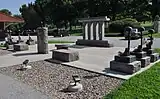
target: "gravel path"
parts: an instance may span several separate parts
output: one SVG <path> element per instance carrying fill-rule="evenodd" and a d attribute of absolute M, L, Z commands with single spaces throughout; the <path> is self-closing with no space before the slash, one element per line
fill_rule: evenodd
<path fill-rule="evenodd" d="M 0 48 L 0 56 L 7 55 L 7 54 L 11 54 L 13 52 L 6 50 L 4 50 Z"/>
<path fill-rule="evenodd" d="M 123 81 L 123 80 L 118 79 L 105 76 L 99 74 L 93 73 L 79 69 L 74 68 L 57 64 L 50 63 L 45 61 L 37 61 L 39 62 L 33 62 L 28 64 L 32 66 L 32 69 L 24 71 L 16 70 L 22 65 L 17 65 L 10 67 L 8 67 L 0 68 L 0 73 L 10 76 L 17 79 L 22 82 L 31 86 L 37 90 L 48 96 L 53 97 L 53 99 L 100 99 L 105 95 L 112 91 L 114 89 L 118 87 Z M 61 90 L 66 89 L 70 82 L 73 82 L 72 77 L 75 73 L 76 74 L 80 75 L 81 81 L 82 84 L 84 88 L 83 91 L 79 92 L 71 93 L 66 93 Z"/>

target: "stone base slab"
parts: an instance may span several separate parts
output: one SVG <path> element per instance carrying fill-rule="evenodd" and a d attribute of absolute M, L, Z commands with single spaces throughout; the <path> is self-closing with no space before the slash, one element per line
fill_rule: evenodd
<path fill-rule="evenodd" d="M 141 62 L 139 61 L 135 61 L 131 63 L 124 63 L 115 61 L 111 61 L 110 64 L 110 69 L 114 71 L 123 72 L 123 73 L 132 74 L 140 70 L 141 68 Z"/>
<path fill-rule="evenodd" d="M 144 48 L 143 51 L 144 51 L 148 54 L 146 55 L 150 55 L 154 53 L 154 49 L 150 49 Z"/>
<path fill-rule="evenodd" d="M 147 56 L 147 53 L 143 51 L 141 52 L 131 52 L 131 55 L 135 55 L 137 59 L 138 58 L 142 58 Z"/>
<path fill-rule="evenodd" d="M 115 61 L 120 62 L 127 63 L 131 63 L 135 61 L 136 61 L 136 56 L 131 55 L 129 56 L 117 56 L 119 55 L 115 56 Z"/>
<path fill-rule="evenodd" d="M 147 56 L 148 57 L 141 58 L 136 60 L 141 61 L 141 67 L 145 67 L 149 65 L 150 64 L 150 60 L 151 58 Z"/>
<path fill-rule="evenodd" d="M 29 50 L 29 48 L 27 44 L 15 44 L 14 46 L 14 50 L 17 51 L 22 51 Z"/>
<path fill-rule="evenodd" d="M 61 49 L 68 49 L 69 46 L 67 45 L 56 45 L 54 46 L 58 49 L 56 50 Z"/>
<path fill-rule="evenodd" d="M 154 53 L 150 55 L 151 59 L 150 62 L 154 62 L 158 60 L 159 58 L 159 53 Z"/>
<path fill-rule="evenodd" d="M 108 44 L 110 43 L 106 40 L 87 40 L 79 39 L 76 41 L 76 45 L 90 46 L 95 47 L 113 47 L 113 44 Z"/>
<path fill-rule="evenodd" d="M 71 50 L 61 49 L 57 50 L 53 50 L 52 55 L 52 59 L 57 60 L 59 60 L 65 62 L 70 62 L 74 61 L 79 60 L 79 52 Z"/>
<path fill-rule="evenodd" d="M 14 49 L 13 45 L 6 45 L 6 49 Z"/>

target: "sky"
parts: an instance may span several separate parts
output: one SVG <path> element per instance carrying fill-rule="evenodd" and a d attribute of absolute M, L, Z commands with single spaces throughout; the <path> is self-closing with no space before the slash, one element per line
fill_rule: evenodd
<path fill-rule="evenodd" d="M 0 0 L 0 9 L 7 9 L 11 11 L 13 15 L 14 14 L 20 14 L 19 9 L 21 6 L 21 5 L 31 3 L 29 2 L 33 2 L 36 0 Z"/>

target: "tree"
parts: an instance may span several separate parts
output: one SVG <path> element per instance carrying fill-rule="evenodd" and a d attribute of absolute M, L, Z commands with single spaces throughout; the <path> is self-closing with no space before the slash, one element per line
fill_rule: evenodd
<path fill-rule="evenodd" d="M 11 11 L 10 11 L 7 9 L 1 9 L 0 12 L 4 13 L 8 15 L 12 15 Z"/>
<path fill-rule="evenodd" d="M 31 29 L 31 30 L 35 29 L 40 26 L 41 26 L 41 18 L 39 17 L 34 9 L 34 7 L 32 3 L 30 3 L 27 5 L 25 4 L 21 6 L 20 11 L 23 18 L 25 22 L 24 29 Z"/>
<path fill-rule="evenodd" d="M 22 18 L 22 15 L 16 14 L 14 15 L 13 16 L 13 17 L 20 18 Z"/>

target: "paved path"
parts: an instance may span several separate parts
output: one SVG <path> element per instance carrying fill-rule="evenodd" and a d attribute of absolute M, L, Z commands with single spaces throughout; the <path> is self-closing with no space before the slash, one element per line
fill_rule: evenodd
<path fill-rule="evenodd" d="M 52 99 L 50 98 L 47 96 L 46 96 L 39 92 L 29 86 L 19 82 L 15 80 L 14 79 L 7 76 L 3 75 L 0 74 L 0 99 Z"/>
<path fill-rule="evenodd" d="M 116 46 L 113 48 L 98 48 L 94 47 L 74 48 L 71 48 L 80 52 L 80 60 L 78 61 L 73 62 L 69 63 L 63 63 L 66 64 L 72 65 L 76 67 L 83 68 L 94 71 L 102 73 L 107 73 L 107 72 L 111 74 L 111 73 L 111 72 L 106 71 L 109 66 L 109 60 L 110 62 L 113 58 L 115 54 L 117 54 L 118 51 L 123 51 L 124 49 L 125 46 L 126 48 L 127 41 L 123 40 L 120 40 L 123 38 L 114 38 L 108 37 L 104 39 L 110 40 L 108 41 Z M 18 82 L 11 78 L 3 75 L 0 75 L 0 79 L 2 80 L 0 83 L 0 89 L 6 89 L 4 90 L 0 90 L 0 99 L 49 99 L 47 97 L 38 92 L 36 92 L 31 88 L 28 86 Z M 19 64 L 21 64 L 25 59 L 29 59 L 31 61 L 35 61 L 47 59 L 52 57 L 52 53 L 51 52 L 48 54 L 36 54 L 37 50 L 37 46 L 30 46 L 29 51 L 15 52 L 17 53 L 9 54 L 4 56 L 0 56 L 0 67 L 5 67 L 14 65 Z M 49 40 L 66 40 L 75 41 L 78 39 L 83 38 L 81 37 L 76 37 L 73 36 L 69 37 L 57 38 L 49 37 Z M 136 47 L 139 43 L 141 41 L 137 40 L 135 40 L 131 42 L 132 46 L 131 44 L 132 47 Z M 159 45 L 160 39 L 155 39 L 154 47 L 159 47 L 160 49 L 160 43 Z M 116 74 L 113 73 L 115 77 L 117 75 L 122 78 L 125 75 L 121 74 Z M 54 49 L 54 45 L 49 45 L 49 50 Z M 32 38 L 36 40 L 36 37 L 32 37 Z M 27 38 L 25 37 L 23 37 L 24 39 L 27 40 Z M 128 76 L 126 77 L 130 77 L 132 76 Z"/>

